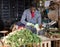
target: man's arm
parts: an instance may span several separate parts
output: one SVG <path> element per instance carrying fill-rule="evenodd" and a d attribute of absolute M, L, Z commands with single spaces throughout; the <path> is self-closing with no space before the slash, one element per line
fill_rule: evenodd
<path fill-rule="evenodd" d="M 25 21 L 26 17 L 26 11 L 24 11 L 21 19 L 21 23 L 22 23 L 26 25 L 27 22 Z"/>
<path fill-rule="evenodd" d="M 33 24 L 26 21 L 27 17 L 26 13 L 27 15 L 27 11 L 25 10 L 23 14 L 21 19 L 21 23 L 23 23 L 25 25 L 33 25 Z"/>
<path fill-rule="evenodd" d="M 41 14 L 40 13 L 36 13 L 38 14 L 37 24 L 35 24 L 35 28 L 38 29 L 41 24 Z"/>

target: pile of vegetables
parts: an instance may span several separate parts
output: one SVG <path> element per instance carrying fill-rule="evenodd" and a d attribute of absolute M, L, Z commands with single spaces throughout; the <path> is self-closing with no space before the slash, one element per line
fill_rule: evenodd
<path fill-rule="evenodd" d="M 5 40 L 5 44 L 10 45 L 12 47 L 20 47 L 22 45 L 31 44 L 36 43 L 40 43 L 41 41 L 41 39 L 37 36 L 39 35 L 33 34 L 30 30 L 26 29 L 24 29 L 22 30 L 14 32 L 16 33 L 10 34 L 3 40 Z"/>

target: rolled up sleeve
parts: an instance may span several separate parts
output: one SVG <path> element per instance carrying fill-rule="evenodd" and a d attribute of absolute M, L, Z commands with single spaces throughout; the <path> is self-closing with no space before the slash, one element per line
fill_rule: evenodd
<path fill-rule="evenodd" d="M 21 23 L 22 23 L 26 25 L 27 22 L 25 21 L 26 17 L 26 11 L 24 11 L 21 19 Z"/>
<path fill-rule="evenodd" d="M 38 25 L 42 24 L 41 23 L 41 14 L 39 13 L 38 21 Z"/>

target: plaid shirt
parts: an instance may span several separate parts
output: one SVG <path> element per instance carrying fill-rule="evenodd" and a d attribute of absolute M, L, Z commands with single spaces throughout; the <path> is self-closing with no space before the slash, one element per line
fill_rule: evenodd
<path fill-rule="evenodd" d="M 32 19 L 30 9 L 26 9 L 28 10 L 25 10 L 23 14 L 21 19 L 21 23 L 25 24 L 25 26 L 27 22 L 35 24 L 39 24 L 40 26 L 41 22 L 41 16 L 40 12 L 36 10 L 34 14 L 35 15 Z"/>

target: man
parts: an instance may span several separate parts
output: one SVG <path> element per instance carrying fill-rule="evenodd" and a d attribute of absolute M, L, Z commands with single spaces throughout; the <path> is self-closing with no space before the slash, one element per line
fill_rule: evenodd
<path fill-rule="evenodd" d="M 37 31 L 35 30 L 37 29 L 32 27 L 32 26 L 37 27 L 41 24 L 41 16 L 40 12 L 36 9 L 36 5 L 37 7 L 36 3 L 32 2 L 34 3 L 31 3 L 30 8 L 25 10 L 23 13 L 22 17 L 20 22 L 24 25 L 25 25 L 25 27 L 33 31 Z M 20 23 L 19 22 L 19 24 L 20 24 Z M 35 32 L 35 33 L 36 33 L 37 32 Z"/>
<path fill-rule="evenodd" d="M 58 7 L 56 3 L 54 2 L 53 1 L 51 5 L 50 3 L 50 9 L 48 14 L 48 18 L 52 20 L 50 21 L 54 21 L 50 24 L 52 24 L 52 27 L 58 27 L 58 8 L 57 10 Z M 54 24 L 53 25 L 53 23 L 54 23 Z"/>
<path fill-rule="evenodd" d="M 36 3 L 33 3 L 31 4 L 29 9 L 25 10 L 22 16 L 21 23 L 25 24 L 25 25 L 29 23 L 36 24 L 40 25 L 41 23 L 41 15 L 39 11 L 37 11 L 36 7 Z"/>
<path fill-rule="evenodd" d="M 31 27 L 31 25 L 35 25 L 35 27 L 39 26 L 41 23 L 41 16 L 40 12 L 36 9 L 36 3 L 31 3 L 30 8 L 25 10 L 22 16 L 21 23 L 23 23 L 25 26 L 29 26 L 30 25 L 30 27 L 28 27 L 26 28 L 32 29 L 34 28 Z"/>

